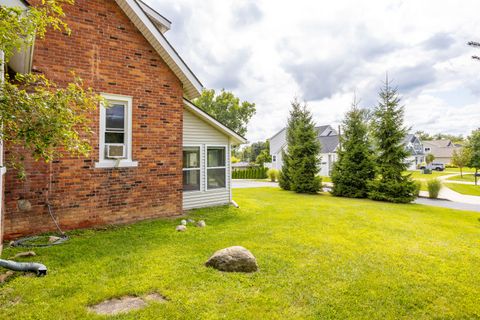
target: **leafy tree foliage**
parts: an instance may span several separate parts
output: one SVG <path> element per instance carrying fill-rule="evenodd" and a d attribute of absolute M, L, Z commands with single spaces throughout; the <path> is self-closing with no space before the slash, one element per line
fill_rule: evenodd
<path fill-rule="evenodd" d="M 425 141 L 436 140 L 450 140 L 454 142 L 462 142 L 466 139 L 462 135 L 458 135 L 443 133 L 430 134 L 424 131 L 419 130 L 421 131 L 416 131 L 415 133 L 420 139 L 421 140 Z"/>
<path fill-rule="evenodd" d="M 46 32 L 49 27 L 54 30 L 70 32 L 69 27 L 61 20 L 64 16 L 63 5 L 68 4 L 73 5 L 75 0 L 49 0 L 43 1 L 40 5 L 31 7 L 26 11 L 20 8 L 3 6 L 0 6 L 0 40 L 0 48 L 4 53 L 7 62 L 11 55 L 25 46 L 31 46 L 36 38 L 44 38 Z"/>
<path fill-rule="evenodd" d="M 452 164 L 456 166 L 460 169 L 460 174 L 462 178 L 463 176 L 463 168 L 467 166 L 470 162 L 472 156 L 471 149 L 467 147 L 462 147 L 459 151 L 455 150 L 453 151 L 452 158 Z"/>
<path fill-rule="evenodd" d="M 281 177 L 280 184 L 282 188 L 300 193 L 317 193 L 321 187 L 321 179 L 317 175 L 320 168 L 320 153 L 321 147 L 317 137 L 317 132 L 311 114 L 306 105 L 302 105 L 296 100 L 292 102 L 292 108 L 288 122 L 287 133 L 287 151 L 284 155 L 284 164 Z"/>
<path fill-rule="evenodd" d="M 0 87 L 0 120 L 2 124 L 1 135 L 3 140 L 18 152 L 9 153 L 10 157 L 6 159 L 8 166 L 19 169 L 19 177 L 24 178 L 23 162 L 25 152 L 29 153 L 37 160 L 50 161 L 64 152 L 74 155 L 86 155 L 91 149 L 88 140 L 88 136 L 91 132 L 91 128 L 88 118 L 88 113 L 95 109 L 101 99 L 90 89 L 84 89 L 81 79 L 75 78 L 73 82 L 61 88 L 41 75 L 26 74 L 28 75 L 16 75 L 13 81 L 7 77 Z M 17 51 L 25 46 L 29 46 L 33 44 L 34 39 L 43 38 L 48 28 L 56 30 L 69 32 L 68 26 L 62 21 L 64 14 L 62 7 L 65 4 L 73 4 L 73 0 L 50 0 L 41 2 L 39 6 L 31 7 L 26 11 L 16 8 L 0 7 L 0 49 L 5 55 L 5 61 L 1 61 L 2 65 Z"/>
<path fill-rule="evenodd" d="M 204 90 L 199 98 L 195 99 L 194 103 L 200 108 L 214 117 L 219 121 L 244 137 L 247 131 L 247 126 L 252 116 L 255 114 L 256 110 L 255 104 L 246 101 L 240 102 L 240 99 L 230 92 L 223 90 L 217 96 L 214 89 Z"/>
<path fill-rule="evenodd" d="M 478 183 L 478 179 L 477 176 L 480 169 L 480 129 L 476 129 L 478 130 L 473 131 L 469 137 L 468 142 L 468 147 L 471 151 L 471 156 L 469 166 L 476 169 L 475 176 L 475 185 L 479 184 Z"/>
<path fill-rule="evenodd" d="M 366 198 L 368 194 L 368 186 L 375 176 L 375 166 L 372 155 L 368 133 L 368 129 L 367 110 L 359 108 L 355 100 L 350 111 L 348 111 L 341 127 L 342 131 L 340 139 L 340 147 L 337 152 L 338 158 L 334 165 L 331 176 L 334 185 L 331 192 L 336 196 L 356 198 Z"/>
<path fill-rule="evenodd" d="M 427 165 L 431 163 L 435 160 L 435 156 L 433 154 L 429 153 L 428 153 L 425 158 L 425 163 L 426 161 Z"/>
<path fill-rule="evenodd" d="M 407 133 L 407 129 L 404 125 L 404 107 L 400 105 L 400 99 L 396 89 L 391 87 L 388 78 L 379 93 L 379 101 L 374 111 L 371 125 L 372 127 L 372 135 L 376 150 L 376 160 L 378 175 L 376 179 L 370 183 L 369 198 L 376 200 L 403 203 L 407 203 L 413 201 L 415 197 L 415 186 L 413 181 L 409 175 L 402 174 L 407 168 L 406 159 L 408 155 L 403 142 L 404 138 Z"/>

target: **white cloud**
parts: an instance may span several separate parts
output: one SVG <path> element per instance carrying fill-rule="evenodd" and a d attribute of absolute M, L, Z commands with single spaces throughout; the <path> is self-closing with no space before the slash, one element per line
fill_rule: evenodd
<path fill-rule="evenodd" d="M 232 90 L 239 98 L 257 103 L 257 113 L 250 123 L 247 138 L 251 141 L 263 140 L 271 136 L 285 124 L 290 101 L 295 97 L 310 99 L 309 103 L 318 124 L 338 123 L 349 106 L 355 89 L 366 107 L 375 103 L 377 91 L 387 71 L 404 97 L 407 124 L 414 128 L 434 133 L 441 132 L 468 134 L 470 130 L 480 126 L 480 103 L 475 102 L 480 96 L 480 64 L 470 59 L 475 50 L 465 45 L 468 40 L 480 40 L 480 26 L 477 22 L 480 2 L 476 0 L 463 0 L 460 5 L 457 0 L 379 0 L 364 2 L 341 0 L 326 2 L 304 0 L 290 1 L 258 0 L 225 1 L 219 0 L 147 0 L 151 5 L 173 22 L 172 29 L 166 35 L 207 88 Z"/>

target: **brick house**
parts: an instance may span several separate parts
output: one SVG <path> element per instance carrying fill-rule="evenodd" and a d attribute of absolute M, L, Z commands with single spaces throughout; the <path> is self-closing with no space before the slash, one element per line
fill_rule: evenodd
<path fill-rule="evenodd" d="M 36 41 L 35 46 L 17 55 L 9 65 L 9 72 L 25 72 L 30 70 L 42 74 L 61 85 L 72 80 L 70 70 L 84 80 L 85 84 L 104 96 L 110 102 L 111 108 L 100 107 L 97 113 L 89 115 L 93 121 L 92 152 L 88 158 L 65 157 L 48 164 L 27 160 L 26 167 L 28 175 L 26 181 L 19 181 L 13 171 L 6 174 L 5 185 L 4 235 L 5 239 L 56 230 L 45 204 L 50 203 L 61 227 L 67 230 L 102 225 L 123 223 L 181 214 L 183 210 L 231 203 L 230 172 L 230 149 L 232 145 L 246 143 L 245 139 L 193 105 L 190 101 L 200 95 L 203 86 L 163 35 L 170 29 L 170 22 L 140 0 L 76 0 L 75 6 L 65 6 L 66 21 L 73 33 L 69 36 L 58 32 L 49 32 L 44 40 Z M 19 0 L 0 0 L 0 4 L 12 3 Z"/>

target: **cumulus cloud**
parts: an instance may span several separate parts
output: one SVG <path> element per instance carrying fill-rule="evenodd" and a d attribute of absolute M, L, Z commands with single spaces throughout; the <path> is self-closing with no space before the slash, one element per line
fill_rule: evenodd
<path fill-rule="evenodd" d="M 291 100 L 296 96 L 307 100 L 318 124 L 338 123 L 349 106 L 355 91 L 365 107 L 371 107 L 376 103 L 378 91 L 387 72 L 399 90 L 406 107 L 406 119 L 413 128 L 426 131 L 468 134 L 471 129 L 480 125 L 477 100 L 480 95 L 480 64 L 469 57 L 478 51 L 465 45 L 468 40 L 479 40 L 480 28 L 476 15 L 480 8 L 479 0 L 463 0 L 461 7 L 456 0 L 432 0 L 414 1 L 392 0 L 373 0 L 360 3 L 350 0 L 337 0 L 329 3 L 304 0 L 290 1 L 248 0 L 230 1 L 208 0 L 145 0 L 172 21 L 172 30 L 165 35 L 200 79 L 208 88 L 233 90 L 241 99 L 257 103 L 257 113 L 249 125 L 248 140 L 255 141 L 268 138 L 285 125 Z"/>
<path fill-rule="evenodd" d="M 242 27 L 250 25 L 260 21 L 264 15 L 256 3 L 252 1 L 252 2 L 243 3 L 235 9 L 234 14 L 234 23 L 236 27 Z"/>

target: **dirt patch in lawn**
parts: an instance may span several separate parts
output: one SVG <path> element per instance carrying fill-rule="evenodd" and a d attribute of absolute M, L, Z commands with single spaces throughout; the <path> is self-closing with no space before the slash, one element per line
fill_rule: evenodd
<path fill-rule="evenodd" d="M 167 298 L 157 293 L 153 293 L 142 297 L 126 296 L 119 298 L 110 299 L 102 302 L 89 308 L 90 311 L 100 315 L 115 315 L 145 308 L 148 304 L 148 302 L 158 302 L 163 303 L 167 301 Z"/>

